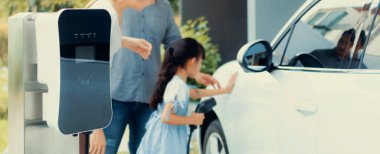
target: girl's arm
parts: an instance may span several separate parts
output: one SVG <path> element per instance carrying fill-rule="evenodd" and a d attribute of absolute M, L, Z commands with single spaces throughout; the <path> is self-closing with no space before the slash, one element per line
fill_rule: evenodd
<path fill-rule="evenodd" d="M 204 97 L 218 95 L 227 93 L 231 92 L 226 88 L 222 88 L 224 89 L 191 89 L 190 92 L 190 97 L 193 99 L 198 99 Z"/>
<path fill-rule="evenodd" d="M 229 93 L 231 92 L 235 84 L 238 73 L 234 73 L 230 78 L 228 83 L 226 87 L 221 89 L 191 89 L 190 92 L 190 97 L 194 99 L 198 99 L 204 97 L 217 95 Z"/>
<path fill-rule="evenodd" d="M 164 108 L 164 110 L 161 116 L 161 119 L 163 123 L 173 125 L 187 125 L 191 124 L 196 125 L 200 125 L 203 123 L 204 115 L 203 113 L 195 113 L 193 112 L 191 116 L 180 116 L 175 114 L 173 108 L 173 103 L 167 103 Z"/>

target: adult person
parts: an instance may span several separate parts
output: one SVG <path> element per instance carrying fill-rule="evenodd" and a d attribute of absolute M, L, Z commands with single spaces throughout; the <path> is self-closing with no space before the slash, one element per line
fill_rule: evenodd
<path fill-rule="evenodd" d="M 112 59 L 114 54 L 121 48 L 128 48 L 133 52 L 139 55 L 144 59 L 148 59 L 151 51 L 151 44 L 147 41 L 143 39 L 134 38 L 125 36 L 123 36 L 120 28 L 122 21 L 122 12 L 128 8 L 132 8 L 136 10 L 141 10 L 147 6 L 152 4 L 154 0 L 93 0 L 87 4 L 86 8 L 95 9 L 103 9 L 107 10 L 110 14 L 112 22 L 111 25 L 110 51 L 111 55 L 110 58 Z"/>
<path fill-rule="evenodd" d="M 125 13 L 123 18 L 121 19 L 120 11 L 117 11 L 119 21 L 123 21 L 123 31 L 127 36 L 146 39 L 153 44 L 152 49 L 152 56 L 146 61 L 147 57 L 140 58 L 143 54 L 136 52 L 132 54 L 127 50 L 123 50 L 116 52 L 112 64 L 111 79 L 111 83 L 113 102 L 113 119 L 109 126 L 103 130 L 94 131 L 91 140 L 91 144 L 94 149 L 95 153 L 100 150 L 102 154 L 106 148 L 106 154 L 112 154 L 117 152 L 122 137 L 127 123 L 130 128 L 129 148 L 131 154 L 135 153 L 145 132 L 145 124 L 149 117 L 152 111 L 149 107 L 148 102 L 151 96 L 161 63 L 159 46 L 162 42 L 166 48 L 177 40 L 181 38 L 178 28 L 174 23 L 173 14 L 170 6 L 167 1 L 159 0 L 143 11 L 140 9 L 128 9 Z M 197 82 L 206 85 L 215 85 L 220 88 L 219 82 L 207 74 L 199 73 L 196 77 Z M 140 29 L 140 26 L 145 26 L 147 31 Z M 145 20 L 145 22 L 134 22 L 137 20 Z M 131 0 L 131 2 L 137 2 L 140 0 Z M 129 47 L 132 51 L 136 48 Z M 122 19 L 129 20 L 124 22 Z M 144 32 L 142 36 L 141 30 Z M 146 19 L 143 17 L 147 15 Z M 117 7 L 119 5 L 113 5 Z M 107 146 L 105 147 L 105 141 Z"/>
<path fill-rule="evenodd" d="M 358 57 L 354 54 L 353 58 L 350 58 L 350 52 L 353 46 L 355 38 L 355 31 L 354 29 L 350 29 L 343 32 L 335 48 L 329 49 L 322 49 L 311 52 L 311 55 L 315 56 L 317 58 L 323 63 L 326 68 L 358 68 L 360 62 L 356 57 Z M 364 43 L 365 39 L 361 38 L 360 41 Z M 366 68 L 365 64 L 362 64 L 362 68 Z M 357 49 L 358 49 L 363 46 L 359 44 Z M 366 36 L 364 35 L 365 36 L 360 36 L 362 37 Z"/>
<path fill-rule="evenodd" d="M 108 11 L 111 17 L 111 27 L 110 48 L 111 68 L 111 72 L 113 72 L 112 65 L 113 67 L 114 63 L 113 59 L 116 52 L 121 48 L 129 48 L 130 50 L 144 59 L 148 59 L 151 52 L 151 44 L 147 41 L 143 39 L 129 37 L 123 36 L 120 28 L 120 24 L 122 20 L 121 16 L 123 11 L 128 8 L 132 8 L 136 10 L 141 10 L 145 7 L 152 4 L 153 0 L 93 0 L 85 7 L 92 9 L 104 9 Z M 105 154 L 106 137 L 104 134 L 102 129 L 98 129 L 93 132 L 90 137 L 90 148 L 89 150 L 90 154 Z"/>
<path fill-rule="evenodd" d="M 123 135 L 127 125 L 129 126 L 129 153 L 135 154 L 145 132 L 145 125 L 153 111 L 148 104 L 153 93 L 155 83 L 158 77 L 158 72 L 161 65 L 161 58 L 160 47 L 163 43 L 164 48 L 168 48 L 175 42 L 181 38 L 179 30 L 175 23 L 172 9 L 167 0 L 155 0 L 153 4 L 140 11 L 135 9 L 127 9 L 123 15 L 122 32 L 126 36 L 145 39 L 152 44 L 152 51 L 149 59 L 145 59 L 133 52 L 129 52 L 131 49 L 123 49 L 115 54 L 113 63 L 111 76 L 113 112 L 113 117 L 112 121 L 108 127 L 104 129 L 107 142 L 106 149 L 106 154 L 115 154 L 119 147 Z M 198 73 L 195 78 L 197 82 L 206 85 L 216 85 L 220 87 L 218 81 L 213 78 L 209 75 L 202 73 Z"/>

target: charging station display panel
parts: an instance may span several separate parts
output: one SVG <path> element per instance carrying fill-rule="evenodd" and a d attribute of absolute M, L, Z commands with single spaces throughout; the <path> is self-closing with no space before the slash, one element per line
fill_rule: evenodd
<path fill-rule="evenodd" d="M 61 132 L 65 134 L 72 134 L 106 127 L 109 123 L 112 117 L 110 86 L 110 55 L 110 39 L 111 19 L 108 13 L 104 10 L 90 10 L 86 11 L 80 10 L 63 11 L 58 21 L 60 45 L 60 61 L 61 73 L 59 114 L 58 123 Z"/>
<path fill-rule="evenodd" d="M 78 62 L 80 62 L 80 60 L 95 61 L 95 46 L 79 46 L 81 47 L 76 47 L 75 52 L 75 60 Z"/>

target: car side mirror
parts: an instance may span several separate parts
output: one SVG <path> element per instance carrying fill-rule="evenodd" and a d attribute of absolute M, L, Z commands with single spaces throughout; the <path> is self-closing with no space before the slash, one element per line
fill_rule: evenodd
<path fill-rule="evenodd" d="M 272 65 L 272 48 L 270 44 L 266 41 L 264 40 L 260 40 L 255 42 L 244 45 L 239 51 L 237 55 L 237 60 L 240 65 L 245 71 L 256 72 L 260 72 L 270 70 Z"/>

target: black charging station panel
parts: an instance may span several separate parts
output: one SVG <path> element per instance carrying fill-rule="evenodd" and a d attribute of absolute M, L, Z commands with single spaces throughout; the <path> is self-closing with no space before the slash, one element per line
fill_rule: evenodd
<path fill-rule="evenodd" d="M 61 14 L 58 20 L 60 51 L 60 99 L 58 118 L 58 127 L 63 134 L 72 134 L 105 127 L 110 123 L 112 116 L 110 85 L 110 42 L 111 20 L 109 13 L 105 10 L 64 10 Z"/>

